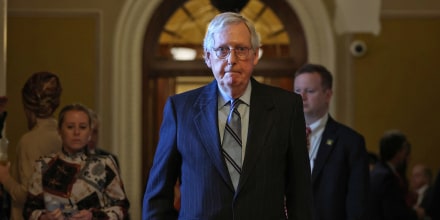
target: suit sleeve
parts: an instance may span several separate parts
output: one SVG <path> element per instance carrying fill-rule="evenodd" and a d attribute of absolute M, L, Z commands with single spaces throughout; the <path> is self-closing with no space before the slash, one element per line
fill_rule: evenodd
<path fill-rule="evenodd" d="M 409 207 L 406 203 L 405 197 L 405 193 L 398 183 L 394 175 L 388 175 L 381 184 L 384 186 L 384 193 L 381 199 L 381 204 L 382 210 L 388 210 L 384 212 L 384 219 L 389 219 L 410 220 L 417 220 L 418 218 L 416 211 L 411 207 Z"/>
<path fill-rule="evenodd" d="M 288 180 L 286 192 L 286 206 L 289 219 L 300 220 L 308 220 L 312 219 L 312 191 L 311 182 L 310 165 L 306 146 L 305 125 L 302 102 L 298 95 L 294 100 L 294 111 L 291 126 L 290 144 L 288 154 L 287 180 Z"/>
<path fill-rule="evenodd" d="M 353 140 L 351 142 L 352 145 L 347 146 L 346 150 L 348 154 L 349 161 L 349 165 L 348 190 L 346 199 L 347 209 L 347 219 L 351 220 L 364 219 L 363 216 L 365 216 L 365 209 L 367 202 L 367 197 L 369 189 L 369 177 L 368 156 L 365 145 L 365 139 L 360 135 L 355 135 Z"/>
<path fill-rule="evenodd" d="M 142 220 L 149 220 L 172 219 L 177 219 L 177 211 L 173 208 L 174 198 L 174 186 L 176 182 L 180 168 L 179 167 L 181 159 L 176 147 L 177 124 L 175 111 L 171 97 L 169 98 L 166 103 L 164 110 L 163 119 L 160 131 L 160 139 L 158 143 L 152 167 L 150 173 L 143 201 Z"/>

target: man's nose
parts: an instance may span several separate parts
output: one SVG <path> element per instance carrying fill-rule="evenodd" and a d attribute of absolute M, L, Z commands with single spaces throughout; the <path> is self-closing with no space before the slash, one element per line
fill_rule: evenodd
<path fill-rule="evenodd" d="M 237 60 L 237 57 L 234 49 L 230 49 L 230 52 L 227 58 L 229 66 L 230 65 L 235 64 Z"/>

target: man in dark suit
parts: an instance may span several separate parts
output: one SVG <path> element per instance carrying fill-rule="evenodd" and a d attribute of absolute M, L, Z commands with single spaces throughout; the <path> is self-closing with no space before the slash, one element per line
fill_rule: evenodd
<path fill-rule="evenodd" d="M 413 166 L 410 181 L 411 190 L 410 191 L 411 194 L 415 195 L 414 200 L 414 206 L 418 206 L 426 210 L 432 198 L 432 170 L 428 167 L 422 163 L 418 163 Z"/>
<path fill-rule="evenodd" d="M 239 14 L 228 12 L 217 15 L 210 23 L 204 41 L 204 53 L 205 62 L 212 71 L 215 78 L 213 82 L 204 87 L 170 97 L 166 102 L 159 140 L 149 177 L 143 202 L 143 220 L 156 219 L 227 220 L 237 219 L 246 220 L 265 220 L 286 219 L 285 209 L 290 219 L 301 220 L 311 220 L 312 210 L 309 164 L 307 156 L 304 118 L 300 96 L 284 90 L 259 83 L 251 76 L 254 67 L 258 62 L 259 38 L 252 23 Z M 240 115 L 241 129 L 233 138 L 241 139 L 240 150 L 242 162 L 236 162 L 235 171 L 229 166 L 233 161 L 224 158 L 226 148 L 230 147 L 225 138 L 230 133 L 228 116 L 230 100 L 240 99 L 242 103 L 238 105 L 238 112 L 234 109 L 233 114 Z M 178 178 L 180 179 L 181 200 L 179 214 L 173 207 L 173 188 Z M 236 106 L 234 101 L 231 105 Z"/>
<path fill-rule="evenodd" d="M 428 205 L 427 204 L 426 212 L 431 218 L 431 220 L 440 220 L 440 170 L 439 170 L 436 176 L 432 189 L 431 199 Z"/>
<path fill-rule="evenodd" d="M 306 124 L 311 130 L 309 138 L 309 155 L 311 168 L 313 193 L 315 210 L 315 220 L 355 220 L 364 219 L 366 201 L 367 201 L 369 169 L 368 157 L 363 136 L 352 129 L 334 120 L 329 114 L 329 106 L 332 95 L 332 75 L 324 66 L 316 64 L 305 64 L 296 71 L 294 85 L 294 91 L 302 96 Z"/>
<path fill-rule="evenodd" d="M 385 133 L 380 142 L 380 161 L 375 167 L 371 173 L 370 184 L 370 191 L 368 209 L 369 219 L 382 220 L 412 220 L 423 219 L 424 215 L 423 209 L 419 207 L 412 208 L 408 200 L 408 186 L 403 177 L 397 170 L 407 162 L 410 146 L 409 142 L 404 134 L 399 131 L 392 130 Z"/>

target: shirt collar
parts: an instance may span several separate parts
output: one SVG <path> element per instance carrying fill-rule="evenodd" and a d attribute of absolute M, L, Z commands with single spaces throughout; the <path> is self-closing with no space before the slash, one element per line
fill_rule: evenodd
<path fill-rule="evenodd" d="M 417 191 L 419 195 L 424 194 L 424 193 L 428 188 L 429 187 L 428 184 L 426 184 L 424 185 L 417 190 Z"/>
<path fill-rule="evenodd" d="M 395 166 L 393 166 L 395 165 L 389 162 L 387 162 L 385 163 L 389 166 L 393 173 L 398 174 Z"/>
<path fill-rule="evenodd" d="M 74 159 L 80 157 L 87 156 L 88 154 L 88 152 L 84 149 L 88 147 L 86 146 L 85 146 L 85 147 L 77 152 L 73 153 L 70 153 L 65 150 L 63 146 L 62 149 L 62 153 L 66 156 L 72 159 Z"/>
<path fill-rule="evenodd" d="M 250 104 L 250 100 L 252 87 L 251 84 L 252 84 L 249 80 L 249 82 L 244 93 L 241 97 L 239 97 L 243 103 L 249 106 Z M 219 88 L 220 94 L 218 100 L 218 104 L 219 108 L 220 108 L 226 105 L 232 98 L 228 95 L 222 91 L 223 90 Z"/>
<path fill-rule="evenodd" d="M 312 132 L 317 130 L 322 129 L 324 128 L 328 120 L 328 114 L 325 114 L 325 115 L 313 123 L 307 126 L 311 127 L 310 128 Z"/>

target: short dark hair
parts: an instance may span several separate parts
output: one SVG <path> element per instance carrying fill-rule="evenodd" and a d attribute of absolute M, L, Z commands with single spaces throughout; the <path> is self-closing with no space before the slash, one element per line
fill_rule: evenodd
<path fill-rule="evenodd" d="M 387 131 L 382 137 L 380 140 L 379 144 L 380 152 L 380 156 L 382 161 L 388 161 L 394 157 L 399 151 L 405 147 L 407 147 L 409 151 L 410 149 L 410 144 L 406 136 L 402 132 L 395 130 L 390 130 L 392 131 Z"/>
<path fill-rule="evenodd" d="M 306 63 L 308 64 L 305 64 L 298 69 L 295 74 L 295 78 L 300 75 L 302 74 L 309 73 L 318 73 L 321 77 L 322 81 L 321 84 L 324 89 L 332 89 L 332 85 L 333 79 L 331 72 L 325 67 L 322 65 L 310 63 Z"/>

